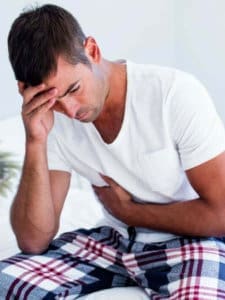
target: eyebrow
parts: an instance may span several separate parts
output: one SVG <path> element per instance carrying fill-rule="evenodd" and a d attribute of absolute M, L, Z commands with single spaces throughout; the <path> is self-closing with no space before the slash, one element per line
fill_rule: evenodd
<path fill-rule="evenodd" d="M 69 86 L 63 95 L 56 97 L 59 99 L 60 99 L 66 96 L 69 92 L 79 81 L 78 79 L 77 81 L 69 85 Z"/>

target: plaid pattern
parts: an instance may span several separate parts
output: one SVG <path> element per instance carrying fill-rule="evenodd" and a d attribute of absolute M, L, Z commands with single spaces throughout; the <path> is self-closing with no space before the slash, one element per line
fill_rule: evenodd
<path fill-rule="evenodd" d="M 2 261 L 0 265 L 0 299 L 8 300 L 67 299 L 75 299 L 82 295 L 106 288 L 137 285 L 141 286 L 152 300 L 170 299 L 175 300 L 199 299 L 204 300 L 225 299 L 225 244 L 223 239 L 209 238 L 178 238 L 162 243 L 145 244 L 125 238 L 118 232 L 110 227 L 104 226 L 88 230 L 82 229 L 63 234 L 52 242 L 46 252 L 41 255 L 31 255 L 19 254 Z"/>

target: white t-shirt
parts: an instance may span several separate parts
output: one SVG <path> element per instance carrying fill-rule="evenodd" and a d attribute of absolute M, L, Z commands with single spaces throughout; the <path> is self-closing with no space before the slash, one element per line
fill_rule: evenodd
<path fill-rule="evenodd" d="M 139 65 L 127 61 L 127 89 L 124 119 L 119 134 L 111 144 L 106 144 L 92 123 L 82 123 L 74 119 L 70 119 L 62 114 L 55 113 L 55 123 L 48 140 L 48 151 L 49 169 L 63 170 L 70 172 L 74 170 L 86 178 L 94 185 L 101 186 L 106 185 L 99 173 L 110 177 L 131 193 L 135 201 L 155 203 L 169 203 L 177 201 L 184 201 L 199 198 L 197 193 L 190 184 L 186 176 L 185 171 L 215 157 L 225 150 L 225 132 L 224 127 L 206 90 L 199 81 L 192 76 L 179 70 L 151 65 Z M 145 242 L 160 242 L 174 237 L 174 235 L 143 228 L 137 228 L 137 240 Z M 106 218 L 100 224 L 112 226 L 123 234 L 127 235 L 126 225 L 113 217 L 104 210 Z"/>

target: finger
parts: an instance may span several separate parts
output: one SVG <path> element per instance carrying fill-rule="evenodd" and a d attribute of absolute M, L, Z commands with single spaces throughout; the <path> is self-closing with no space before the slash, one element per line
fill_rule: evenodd
<path fill-rule="evenodd" d="M 99 197 L 106 192 L 109 193 L 107 192 L 111 191 L 111 187 L 109 186 L 96 186 L 92 185 L 92 187 L 94 191 L 95 194 Z"/>
<path fill-rule="evenodd" d="M 45 88 L 46 90 L 46 85 L 43 83 L 39 84 L 41 85 L 34 86 L 30 86 L 26 88 L 24 88 L 23 92 L 24 102 L 25 104 L 31 101 L 34 97 L 38 95 L 39 93 L 44 92 Z"/>
<path fill-rule="evenodd" d="M 99 187 L 92 185 L 93 191 L 95 195 L 96 196 L 98 197 L 96 198 L 100 198 L 100 191 Z"/>
<path fill-rule="evenodd" d="M 94 191 L 97 195 L 98 192 L 99 194 L 102 189 L 103 188 L 105 187 L 100 187 L 93 185 L 92 186 L 92 187 Z"/>
<path fill-rule="evenodd" d="M 129 198 L 130 197 L 130 193 L 126 190 L 120 185 L 111 178 L 107 176 L 101 174 L 101 177 L 106 181 L 116 194 L 120 197 L 122 196 L 123 197 L 125 196 Z"/>
<path fill-rule="evenodd" d="M 32 111 L 33 115 L 37 117 L 41 117 L 44 114 L 51 110 L 51 109 L 54 105 L 56 101 L 56 98 L 52 98 L 50 99 L 49 99 L 47 103 L 45 103 L 34 110 Z"/>
<path fill-rule="evenodd" d="M 107 184 L 111 185 L 110 186 L 114 188 L 114 187 L 118 187 L 119 185 L 111 178 L 107 176 L 100 174 L 101 176 Z"/>
<path fill-rule="evenodd" d="M 32 99 L 33 100 L 27 103 L 28 104 L 23 104 L 23 110 L 24 114 L 29 114 L 38 109 L 38 108 L 43 106 L 43 105 L 48 103 L 48 101 L 52 99 L 56 99 L 55 94 L 56 96 L 57 91 L 56 88 L 53 88 L 49 90 L 45 92 L 44 92 L 38 96 L 36 96 Z"/>

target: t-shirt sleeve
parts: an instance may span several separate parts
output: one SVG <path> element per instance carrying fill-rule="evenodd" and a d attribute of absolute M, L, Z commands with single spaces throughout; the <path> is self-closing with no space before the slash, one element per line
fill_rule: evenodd
<path fill-rule="evenodd" d="M 182 72 L 177 71 L 172 89 L 169 94 L 168 99 L 169 112 L 168 116 L 172 137 L 178 151 L 183 169 L 186 170 L 201 164 L 217 156 L 225 150 L 225 133 L 224 126 L 216 110 L 212 100 L 204 86 L 193 76 Z"/>
<path fill-rule="evenodd" d="M 63 152 L 63 145 L 56 136 L 56 135 L 53 128 L 48 137 L 47 149 L 48 165 L 49 170 L 57 170 L 66 171 L 70 173 L 72 172 L 72 168 L 71 167 L 68 163 Z"/>

